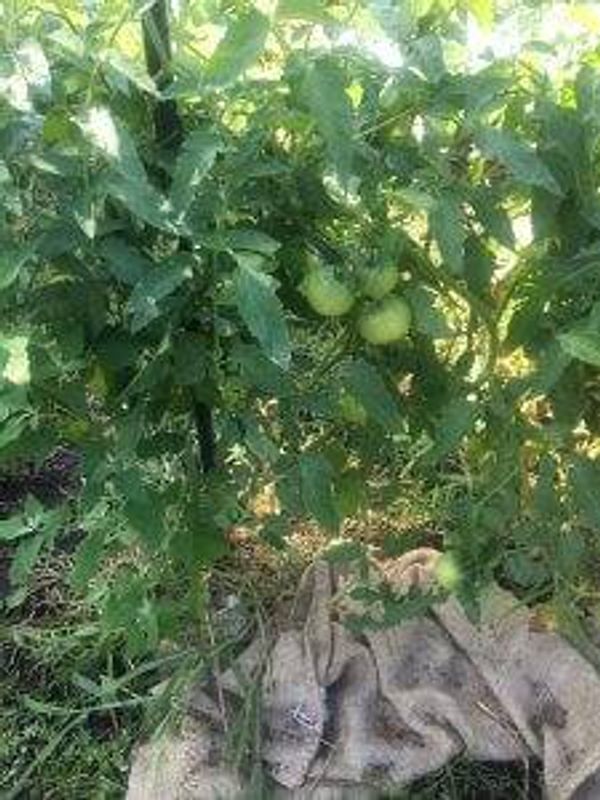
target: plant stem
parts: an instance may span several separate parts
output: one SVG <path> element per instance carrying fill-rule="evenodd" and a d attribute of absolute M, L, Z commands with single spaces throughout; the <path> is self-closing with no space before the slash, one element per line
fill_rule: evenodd
<path fill-rule="evenodd" d="M 154 79 L 159 89 L 164 89 L 170 82 L 169 71 L 172 51 L 171 46 L 167 0 L 156 0 L 143 16 L 142 27 L 146 65 L 149 75 Z M 159 149 L 166 151 L 174 161 L 183 141 L 184 130 L 175 99 L 162 98 L 154 102 L 154 122 L 156 143 Z M 217 461 L 216 454 L 216 441 L 212 409 L 192 392 L 191 403 L 191 414 L 196 430 L 198 445 L 198 459 L 201 470 L 206 473 L 215 469 Z M 190 250 L 190 242 L 180 239 L 180 250 Z M 170 175 L 164 174 L 164 182 L 167 187 L 170 182 Z"/>

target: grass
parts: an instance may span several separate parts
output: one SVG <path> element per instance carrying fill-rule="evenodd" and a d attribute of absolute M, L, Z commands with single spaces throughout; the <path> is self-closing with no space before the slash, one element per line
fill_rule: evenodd
<path fill-rule="evenodd" d="M 57 799 L 116 800 L 123 797 L 128 768 L 128 756 L 138 727 L 134 719 L 125 724 L 123 718 L 118 732 L 109 736 L 99 734 L 91 724 L 83 722 L 67 731 L 68 735 L 60 736 L 65 726 L 59 727 L 55 719 L 44 719 L 25 708 L 18 706 L 4 715 L 1 743 L 0 764 L 7 798 L 18 797 Z M 32 774 L 28 772 L 43 747 L 56 742 L 54 756 L 46 758 Z"/>
<path fill-rule="evenodd" d="M 24 689 L 34 690 L 37 696 L 47 694 L 57 703 L 56 692 L 64 702 L 67 692 L 59 683 L 63 678 L 60 667 L 52 670 L 52 665 L 45 665 L 45 672 L 53 684 L 45 692 L 42 686 L 30 686 L 31 681 L 21 674 L 3 678 L 0 690 L 3 723 L 0 738 L 0 762 L 1 786 L 7 798 L 27 797 L 34 798 L 122 798 L 128 767 L 128 754 L 141 725 L 140 712 L 116 713 L 112 715 L 90 714 L 66 718 L 58 713 L 43 713 Z"/>
<path fill-rule="evenodd" d="M 0 788 L 4 798 L 87 798 L 121 798 L 126 781 L 130 748 L 142 729 L 145 696 L 136 696 L 139 689 L 148 694 L 142 677 L 132 683 L 130 697 L 109 687 L 107 681 L 122 678 L 127 672 L 127 665 L 100 645 L 97 627 L 85 619 L 60 619 L 66 613 L 63 607 L 40 618 L 11 626 L 4 634 L 0 649 L 0 703 L 2 718 L 0 737 Z"/>
<path fill-rule="evenodd" d="M 540 764 L 525 765 L 521 763 L 475 763 L 459 758 L 437 772 L 419 781 L 402 793 L 384 796 L 381 800 L 543 800 Z"/>
<path fill-rule="evenodd" d="M 124 796 L 132 747 L 145 730 L 145 721 L 158 713 L 165 713 L 164 704 L 150 693 L 154 685 L 183 669 L 191 669 L 197 665 L 198 657 L 189 651 L 162 655 L 135 662 L 127 656 L 121 644 L 104 636 L 92 612 L 71 593 L 66 584 L 68 564 L 64 554 L 57 553 L 36 570 L 29 598 L 23 605 L 6 613 L 0 632 L 0 795 L 3 800 L 22 798 L 50 800 L 115 800 Z"/>

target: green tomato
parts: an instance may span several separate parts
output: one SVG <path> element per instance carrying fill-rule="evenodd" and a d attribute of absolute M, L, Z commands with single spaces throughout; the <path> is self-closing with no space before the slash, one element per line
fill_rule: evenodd
<path fill-rule="evenodd" d="M 363 315 L 359 323 L 359 331 L 362 337 L 368 342 L 375 345 L 387 345 L 401 340 L 407 335 L 411 321 L 411 313 L 408 305 L 401 297 L 393 296 L 385 299 L 374 308 Z"/>
<path fill-rule="evenodd" d="M 390 76 L 386 82 L 380 92 L 378 98 L 379 106 L 382 111 L 391 111 L 397 104 L 400 98 L 400 90 L 395 78 Z"/>
<path fill-rule="evenodd" d="M 343 391 L 339 401 L 340 413 L 344 420 L 350 424 L 362 426 L 366 424 L 367 420 L 367 413 L 363 405 L 350 393 Z"/>
<path fill-rule="evenodd" d="M 367 271 L 364 276 L 363 283 L 363 293 L 370 298 L 374 300 L 380 300 L 391 292 L 395 287 L 399 279 L 399 273 L 396 266 L 390 264 L 381 268 Z"/>
<path fill-rule="evenodd" d="M 444 553 L 438 560 L 436 566 L 436 577 L 439 584 L 448 591 L 455 591 L 461 583 L 461 573 L 455 558 L 451 553 Z"/>
<path fill-rule="evenodd" d="M 351 308 L 354 302 L 354 296 L 346 285 L 334 277 L 332 272 L 321 267 L 312 268 L 303 282 L 302 287 L 306 299 L 315 312 L 323 316 L 336 317 L 346 314 Z"/>

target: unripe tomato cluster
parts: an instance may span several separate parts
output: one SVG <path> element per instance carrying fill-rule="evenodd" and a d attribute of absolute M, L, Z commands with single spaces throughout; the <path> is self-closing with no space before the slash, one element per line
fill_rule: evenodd
<path fill-rule="evenodd" d="M 410 328 L 411 314 L 409 306 L 399 294 L 391 294 L 396 287 L 399 279 L 399 272 L 396 266 L 389 264 L 383 267 L 367 270 L 361 275 L 360 288 L 360 295 L 363 299 L 363 306 L 357 324 L 358 331 L 363 339 L 370 344 L 379 346 L 390 345 L 405 338 Z M 312 262 L 301 287 L 302 291 L 312 309 L 321 316 L 332 317 L 339 317 L 348 313 L 354 306 L 357 298 L 349 286 L 334 275 L 333 270 L 323 265 Z"/>

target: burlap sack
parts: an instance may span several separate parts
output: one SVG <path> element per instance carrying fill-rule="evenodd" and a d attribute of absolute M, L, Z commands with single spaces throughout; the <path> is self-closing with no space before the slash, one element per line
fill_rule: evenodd
<path fill-rule="evenodd" d="M 527 608 L 518 608 L 512 596 L 496 588 L 485 599 L 481 626 L 471 624 L 454 598 L 439 604 L 426 616 L 391 628 L 353 636 L 337 618 L 332 600 L 340 582 L 327 562 L 317 562 L 302 579 L 289 629 L 281 632 L 268 653 L 258 639 L 219 680 L 221 697 L 242 697 L 252 681 L 260 681 L 261 756 L 268 788 L 265 797 L 323 800 L 375 799 L 381 791 L 400 788 L 438 768 L 460 753 L 475 759 L 499 761 L 537 757 L 543 761 L 547 797 L 553 800 L 600 798 L 600 678 L 590 664 L 557 634 L 533 630 Z M 187 714 L 180 732 L 144 744 L 134 755 L 127 800 L 216 800 L 248 797 L 243 779 L 225 764 L 222 710 L 205 687 L 195 687 L 189 697 Z M 398 590 L 430 580 L 438 552 L 422 549 L 404 556 L 386 569 L 386 577 Z"/>

